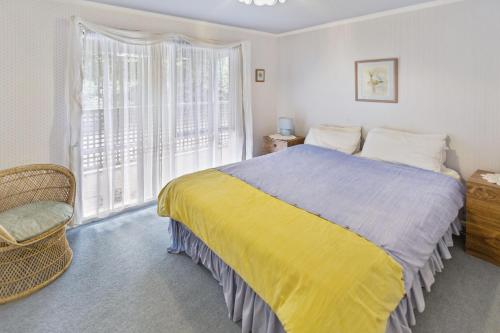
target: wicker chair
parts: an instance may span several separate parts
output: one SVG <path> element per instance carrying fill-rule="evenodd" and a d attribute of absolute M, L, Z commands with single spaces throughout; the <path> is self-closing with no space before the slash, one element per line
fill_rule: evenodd
<path fill-rule="evenodd" d="M 71 216 L 68 220 L 33 238 L 20 242 L 10 237 L 0 236 L 0 304 L 8 302 L 28 295 L 52 282 L 68 268 L 72 260 L 72 251 L 67 241 L 65 227 L 72 220 Z M 0 213 L 16 207 L 39 201 L 51 201 L 64 202 L 74 207 L 75 189 L 75 179 L 72 173 L 64 167 L 53 165 L 30 165 L 0 171 Z"/>

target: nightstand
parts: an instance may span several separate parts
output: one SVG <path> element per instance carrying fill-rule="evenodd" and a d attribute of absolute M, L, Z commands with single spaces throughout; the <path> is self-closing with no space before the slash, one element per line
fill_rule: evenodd
<path fill-rule="evenodd" d="M 466 205 L 467 211 L 466 220 L 466 252 L 472 255 L 488 261 L 500 266 L 500 186 L 486 181 L 480 175 L 493 172 L 478 170 L 467 180 L 467 192 Z"/>
<path fill-rule="evenodd" d="M 268 136 L 264 136 L 264 145 L 263 149 L 265 154 L 271 153 L 286 149 L 286 148 L 304 143 L 305 139 L 304 137 L 296 136 L 296 138 L 294 139 L 288 140 L 274 139 Z"/>

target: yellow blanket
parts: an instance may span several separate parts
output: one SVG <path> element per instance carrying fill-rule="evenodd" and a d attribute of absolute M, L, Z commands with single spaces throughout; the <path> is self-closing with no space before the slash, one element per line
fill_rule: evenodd
<path fill-rule="evenodd" d="M 397 306 L 404 294 L 402 267 L 380 248 L 352 232 L 270 196 L 236 178 L 215 170 L 207 170 L 178 178 L 167 185 L 159 195 L 158 212 L 161 216 L 168 216 L 184 224 L 229 266 L 234 269 L 255 292 L 272 308 L 287 332 L 335 332 L 384 332 L 388 316 Z"/>

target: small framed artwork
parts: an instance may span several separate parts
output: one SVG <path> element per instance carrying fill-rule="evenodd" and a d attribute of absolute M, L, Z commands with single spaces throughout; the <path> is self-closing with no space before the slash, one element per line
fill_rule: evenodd
<path fill-rule="evenodd" d="M 265 82 L 265 70 L 263 69 L 256 69 L 255 72 L 255 76 L 256 82 Z"/>
<path fill-rule="evenodd" d="M 371 102 L 394 103 L 398 103 L 398 58 L 390 58 L 388 59 L 381 59 L 358 61 L 355 62 L 355 95 L 356 101 Z"/>

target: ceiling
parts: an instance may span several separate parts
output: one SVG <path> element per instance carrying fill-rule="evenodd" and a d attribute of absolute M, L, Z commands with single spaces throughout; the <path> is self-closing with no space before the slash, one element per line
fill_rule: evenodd
<path fill-rule="evenodd" d="M 289 0 L 284 4 L 278 4 L 272 7 L 264 6 L 245 5 L 237 0 L 90 0 L 96 2 L 182 17 L 257 30 L 272 33 L 283 33 L 322 24 L 404 7 L 429 2 L 433 0 Z"/>

